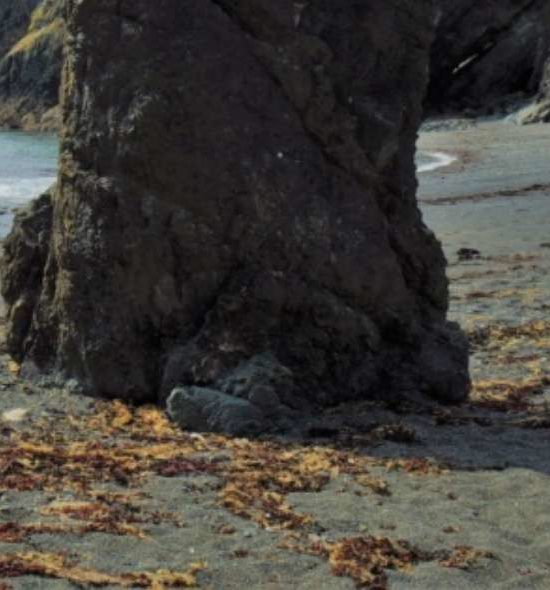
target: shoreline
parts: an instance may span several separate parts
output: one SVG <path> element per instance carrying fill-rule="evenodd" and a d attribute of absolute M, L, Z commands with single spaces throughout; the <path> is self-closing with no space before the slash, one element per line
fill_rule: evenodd
<path fill-rule="evenodd" d="M 465 195 L 515 190 L 522 190 L 526 187 L 537 185 L 546 186 L 550 184 L 550 170 L 547 155 L 550 151 L 550 126 L 543 124 L 521 126 L 501 121 L 478 122 L 465 129 L 440 130 L 421 132 L 417 144 L 417 149 L 424 151 L 439 151 L 454 154 L 459 159 L 446 169 L 444 174 L 424 174 L 419 179 L 420 183 L 418 194 L 418 200 L 457 197 Z"/>
<path fill-rule="evenodd" d="M 57 181 L 58 165 L 58 140 L 53 134 L 19 131 L 0 131 L 0 149 L 2 153 L 2 162 L 0 162 L 0 239 L 4 238 L 11 229 L 16 210 L 26 207 L 32 200 L 37 198 Z"/>
<path fill-rule="evenodd" d="M 458 160 L 457 156 L 443 152 L 431 152 L 428 151 L 419 153 L 420 157 L 428 157 L 433 159 L 434 161 L 430 163 L 420 164 L 417 167 L 417 174 L 422 174 L 428 172 L 432 172 L 438 169 L 448 167 Z"/>

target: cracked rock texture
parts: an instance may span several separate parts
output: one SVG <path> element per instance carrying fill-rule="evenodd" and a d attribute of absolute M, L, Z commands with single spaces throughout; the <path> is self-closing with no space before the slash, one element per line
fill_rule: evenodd
<path fill-rule="evenodd" d="M 62 165 L 53 204 L 53 229 L 45 265 L 41 248 L 24 257 L 17 254 L 27 236 L 19 221 L 6 245 L 3 282 L 20 287 L 4 291 L 11 312 L 24 301 L 34 305 L 30 321 L 10 323 L 10 351 L 26 371 L 50 370 L 78 380 L 89 393 L 138 401 L 165 400 L 178 385 L 191 418 L 224 429 L 222 416 L 245 414 L 250 423 L 275 413 L 278 407 L 292 412 L 357 398 L 429 395 L 445 401 L 462 401 L 468 392 L 467 347 L 461 332 L 446 322 L 447 292 L 445 262 L 439 243 L 422 222 L 415 198 L 414 150 L 428 68 L 433 23 L 430 0 L 400 0 L 380 2 L 318 0 L 305 3 L 265 0 L 83 0 L 69 2 L 68 43 L 63 89 Z M 44 268 L 38 298 L 19 276 L 38 265 Z M 248 402 L 225 407 L 229 395 Z M 201 412 L 206 406 L 215 408 L 213 417 Z"/>
<path fill-rule="evenodd" d="M 56 130 L 59 125 L 59 90 L 64 30 L 63 12 L 64 8 L 64 0 L 0 0 L 0 126 L 21 127 L 30 130 Z"/>
<path fill-rule="evenodd" d="M 430 86 L 426 103 L 429 109 L 445 111 L 493 107 L 510 95 L 532 96 L 536 94 L 542 76 L 544 63 L 550 47 L 550 2 L 544 0 L 436 0 L 436 37 L 432 49 Z"/>

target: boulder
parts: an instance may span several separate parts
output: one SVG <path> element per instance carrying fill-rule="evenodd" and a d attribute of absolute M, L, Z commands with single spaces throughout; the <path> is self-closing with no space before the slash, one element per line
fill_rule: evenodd
<path fill-rule="evenodd" d="M 442 401 L 462 401 L 468 394 L 467 343 L 458 329 L 446 322 L 448 299 L 445 260 L 439 242 L 424 224 L 416 202 L 415 147 L 427 77 L 432 28 L 432 1 L 366 2 L 362 0 L 319 0 L 297 4 L 289 0 L 133 0 L 69 0 L 59 181 L 54 198 L 51 239 L 43 268 L 42 287 L 21 345 L 11 353 L 30 364 L 77 380 L 91 394 L 143 402 L 165 400 L 177 386 L 184 392 L 171 399 L 202 407 L 204 399 L 225 411 L 269 414 L 280 406 L 300 411 L 350 400 L 428 394 Z M 9 307 L 25 295 L 25 285 L 6 295 Z M 3 270 L 8 278 L 25 261 L 10 259 Z M 225 418 L 216 419 L 216 428 L 224 430 Z M 199 410 L 201 424 L 211 424 Z M 16 239 L 17 227 L 5 247 Z"/>
<path fill-rule="evenodd" d="M 267 430 L 272 426 L 262 412 L 250 402 L 215 390 L 201 387 L 189 387 L 187 388 L 177 388 L 172 391 L 167 401 L 167 410 L 169 417 L 186 430 L 202 432 L 219 432 L 234 436 L 255 435 Z"/>
<path fill-rule="evenodd" d="M 517 122 L 522 125 L 538 123 L 546 123 L 550 122 L 550 100 L 543 97 L 540 97 L 528 106 L 520 110 L 515 117 Z"/>
<path fill-rule="evenodd" d="M 517 121 L 521 124 L 544 123 L 550 122 L 550 56 L 545 64 L 543 75 L 538 95 L 533 103 L 519 112 L 517 116 Z"/>

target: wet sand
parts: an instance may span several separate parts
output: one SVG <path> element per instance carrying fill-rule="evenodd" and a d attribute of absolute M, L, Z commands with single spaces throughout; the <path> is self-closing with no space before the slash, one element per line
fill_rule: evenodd
<path fill-rule="evenodd" d="M 457 163 L 421 176 L 420 194 L 425 219 L 442 240 L 450 265 L 452 318 L 462 322 L 471 338 L 474 388 L 470 403 L 446 409 L 430 403 L 396 407 L 365 403 L 337 408 L 310 421 L 291 438 L 254 441 L 178 432 L 155 410 L 136 410 L 112 403 L 98 403 L 57 389 L 53 384 L 25 384 L 4 354 L 0 359 L 0 587 L 17 589 L 151 587 L 197 586 L 216 590 L 393 588 L 398 590 L 550 589 L 550 320 L 548 313 L 550 250 L 546 244 L 550 194 L 543 189 L 523 192 L 524 187 L 549 184 L 550 126 L 522 129 L 489 124 L 457 132 L 429 132 L 420 139 L 422 149 L 459 155 Z M 484 193 L 489 197 L 450 200 Z"/>
<path fill-rule="evenodd" d="M 545 333 L 550 323 L 550 125 L 521 127 L 511 124 L 485 123 L 467 131 L 426 133 L 419 140 L 420 149 L 439 149 L 462 155 L 462 159 L 450 167 L 420 176 L 419 198 L 425 221 L 436 233 L 443 245 L 449 264 L 448 274 L 451 281 L 451 319 L 459 322 L 470 332 L 477 335 L 520 327 L 521 336 L 509 334 L 510 342 L 501 342 L 504 350 L 492 345 L 490 351 L 479 351 L 471 358 L 474 379 L 482 377 L 550 375 L 550 347 Z M 480 252 L 467 261 L 457 253 L 464 248 Z M 540 398 L 550 400 L 547 390 Z"/>
<path fill-rule="evenodd" d="M 550 186 L 550 132 L 547 125 L 537 125 L 521 126 L 500 121 L 472 123 L 465 129 L 460 124 L 443 126 L 444 131 L 421 132 L 417 147 L 422 151 L 443 152 L 457 156 L 458 160 L 449 167 L 421 175 L 419 196 L 420 200 L 427 200 L 520 190 L 537 185 Z"/>

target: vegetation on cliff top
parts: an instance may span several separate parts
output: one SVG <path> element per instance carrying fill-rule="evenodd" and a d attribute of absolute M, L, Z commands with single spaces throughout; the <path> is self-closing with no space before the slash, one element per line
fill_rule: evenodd
<path fill-rule="evenodd" d="M 51 110 L 58 104 L 58 93 L 60 78 L 64 29 L 63 4 L 61 0 L 24 1 L 0 9 L 0 19 L 5 20 L 0 31 L 0 99 L 0 125 L 38 129 L 51 129 L 58 127 L 57 109 Z"/>
<path fill-rule="evenodd" d="M 58 0 L 43 0 L 32 12 L 30 16 L 30 22 L 26 33 L 8 52 L 7 56 L 12 56 L 18 53 L 31 51 L 37 44 L 45 38 L 51 36 L 55 36 L 57 41 L 61 38 L 64 28 L 64 22 L 62 14 L 62 3 Z"/>

